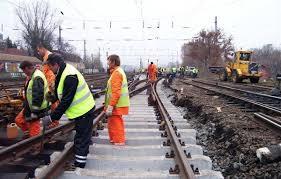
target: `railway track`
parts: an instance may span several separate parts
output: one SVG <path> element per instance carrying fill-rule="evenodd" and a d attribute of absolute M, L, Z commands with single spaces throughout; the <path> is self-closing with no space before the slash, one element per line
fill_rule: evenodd
<path fill-rule="evenodd" d="M 222 96 L 228 100 L 228 104 L 233 105 L 240 105 L 246 112 L 250 112 L 254 114 L 256 118 L 267 124 L 275 129 L 281 133 L 281 98 L 279 97 L 269 95 L 245 90 L 225 85 L 222 85 L 219 83 L 208 82 L 200 80 L 192 80 L 192 82 L 188 81 L 180 80 L 180 82 L 214 93 Z"/>
<path fill-rule="evenodd" d="M 24 80 L 20 80 L 22 81 L 8 81 L 0 82 L 6 89 L 10 89 L 17 88 L 15 89 L 22 88 L 24 87 Z M 107 78 L 107 74 L 105 73 L 96 73 L 98 74 L 86 75 L 84 76 L 86 80 L 86 81 L 90 82 L 100 80 L 105 80 Z"/>
<path fill-rule="evenodd" d="M 245 82 L 240 83 L 226 82 L 210 79 L 206 80 L 199 80 L 205 82 L 210 82 L 215 83 L 226 86 L 237 88 L 250 91 L 256 92 L 260 92 L 268 94 L 270 94 L 270 91 L 275 87 L 273 86 L 267 86 L 259 84 L 252 84 Z"/>
<path fill-rule="evenodd" d="M 125 117 L 126 133 L 126 146 L 114 146 L 109 143 L 107 135 L 106 120 L 102 111 L 102 107 L 96 109 L 96 117 L 93 123 L 95 129 L 92 140 L 93 144 L 90 148 L 90 152 L 88 156 L 88 161 L 85 169 L 75 169 L 67 167 L 72 157 L 73 143 L 69 142 L 63 147 L 64 149 L 49 156 L 47 161 L 35 170 L 35 167 L 27 172 L 30 176 L 35 175 L 36 178 L 83 178 L 180 178 L 223 178 L 221 173 L 212 170 L 212 163 L 209 157 L 204 156 L 202 148 L 196 144 L 196 131 L 190 127 L 186 120 L 181 116 L 179 112 L 169 101 L 163 92 L 160 88 L 160 84 L 153 86 L 152 95 L 148 98 L 144 91 L 150 86 L 141 81 L 134 83 L 136 89 L 130 91 L 131 101 L 130 114 Z M 28 139 L 25 147 L 17 148 L 17 150 L 10 145 L 9 149 L 0 150 L 0 161 L 7 163 L 26 155 L 21 151 L 29 151 L 32 147 L 40 142 L 41 136 Z M 70 136 L 71 133 L 66 131 L 73 128 L 73 123 L 69 122 L 57 129 L 49 130 L 46 134 L 46 145 L 55 138 L 64 134 Z M 1 175 L 4 174 L 0 166 Z M 13 174 L 15 171 L 8 171 Z"/>
<path fill-rule="evenodd" d="M 142 87 L 136 89 L 131 93 L 139 93 L 131 97 L 131 114 L 125 117 L 126 133 L 127 138 L 126 142 L 126 146 L 113 146 L 109 143 L 107 135 L 107 129 L 102 127 L 94 133 L 97 135 L 93 137 L 93 144 L 90 149 L 90 153 L 88 156 L 88 161 L 85 169 L 77 169 L 73 171 L 65 171 L 61 169 L 67 158 L 70 154 L 73 147 L 71 143 L 59 157 L 44 168 L 38 170 L 37 178 L 50 178 L 59 175 L 59 178 L 117 178 L 198 178 L 203 177 L 218 178 L 222 178 L 221 172 L 216 172 L 211 170 L 212 166 L 210 158 L 202 155 L 202 148 L 196 145 L 195 132 L 182 117 L 177 110 L 168 100 L 162 92 L 159 95 L 155 90 L 159 91 L 159 87 L 154 86 L 153 94 L 148 103 L 147 99 L 147 95 L 138 89 L 144 90 L 149 86 L 138 83 L 137 85 Z M 94 121 L 102 120 L 102 113 Z M 161 126 L 164 120 L 166 125 Z"/>

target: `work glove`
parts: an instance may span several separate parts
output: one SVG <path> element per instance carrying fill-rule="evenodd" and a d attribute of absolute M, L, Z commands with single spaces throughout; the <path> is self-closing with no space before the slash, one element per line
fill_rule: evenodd
<path fill-rule="evenodd" d="M 52 122 L 50 115 L 47 115 L 42 118 L 42 122 L 43 126 L 48 127 Z"/>
<path fill-rule="evenodd" d="M 49 91 L 48 91 L 46 95 L 47 96 L 45 96 L 47 101 L 53 103 L 57 101 L 55 100 L 57 100 L 55 95 Z"/>
<path fill-rule="evenodd" d="M 109 105 L 106 110 L 105 114 L 107 115 L 105 116 L 112 116 L 113 108 L 114 107 Z"/>

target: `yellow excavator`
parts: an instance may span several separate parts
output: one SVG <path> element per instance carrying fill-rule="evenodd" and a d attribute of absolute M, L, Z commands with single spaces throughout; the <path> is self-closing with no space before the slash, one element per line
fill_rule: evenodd
<path fill-rule="evenodd" d="M 252 83 L 258 83 L 261 76 L 261 74 L 259 71 L 259 66 L 261 66 L 257 63 L 253 62 L 251 57 L 253 52 L 251 51 L 245 51 L 239 50 L 241 51 L 236 51 L 234 55 L 234 61 L 228 62 L 225 68 L 222 69 L 219 74 L 220 80 L 225 81 L 230 80 L 236 83 L 242 82 L 245 79 L 250 79 L 251 84 Z"/>

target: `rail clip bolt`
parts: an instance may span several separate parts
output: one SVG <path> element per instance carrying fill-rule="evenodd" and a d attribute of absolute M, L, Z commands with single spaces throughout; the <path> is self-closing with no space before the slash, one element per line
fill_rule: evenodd
<path fill-rule="evenodd" d="M 165 126 L 163 125 L 164 126 L 159 126 L 159 130 L 161 131 L 165 130 Z"/>
<path fill-rule="evenodd" d="M 170 157 L 173 158 L 175 157 L 175 154 L 173 150 L 171 150 Z"/>
<path fill-rule="evenodd" d="M 172 174 L 179 174 L 180 170 L 179 171 L 179 166 L 177 165 L 176 164 L 174 170 L 172 167 L 169 169 L 169 173 Z"/>
<path fill-rule="evenodd" d="M 193 172 L 194 172 L 194 165 L 191 164 L 190 166 Z"/>
<path fill-rule="evenodd" d="M 161 137 L 163 137 L 163 138 L 168 136 L 166 131 L 163 133 L 161 133 Z"/>
<path fill-rule="evenodd" d="M 186 155 L 186 150 L 182 151 L 185 153 L 186 158 L 191 158 L 191 155 L 189 151 Z"/>
<path fill-rule="evenodd" d="M 200 173 L 198 168 L 196 168 L 194 172 L 194 174 L 199 175 Z"/>
<path fill-rule="evenodd" d="M 166 158 L 174 158 L 175 156 L 175 154 L 173 150 L 172 149 L 169 155 L 168 151 L 165 155 Z"/>
<path fill-rule="evenodd" d="M 171 142 L 168 138 L 167 142 L 167 146 L 170 146 L 171 144 Z"/>
<path fill-rule="evenodd" d="M 191 153 L 189 152 L 187 153 L 185 149 L 184 152 L 187 158 L 191 158 Z"/>

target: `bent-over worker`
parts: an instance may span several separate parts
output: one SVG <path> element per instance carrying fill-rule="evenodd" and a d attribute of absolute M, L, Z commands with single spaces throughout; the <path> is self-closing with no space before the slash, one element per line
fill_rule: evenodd
<path fill-rule="evenodd" d="M 31 137 L 40 134 L 40 118 L 45 116 L 49 109 L 49 103 L 46 101 L 45 96 L 47 94 L 48 88 L 48 84 L 46 79 L 44 75 L 40 70 L 36 69 L 32 63 L 28 61 L 24 61 L 19 65 L 22 70 L 26 75 L 28 80 L 27 81 L 25 85 L 24 92 L 25 90 L 24 97 L 24 107 L 22 111 L 17 115 L 15 121 L 17 125 L 21 128 L 23 132 L 29 132 L 29 136 Z"/>
<path fill-rule="evenodd" d="M 44 118 L 45 126 L 52 121 L 59 120 L 64 113 L 65 113 L 68 119 L 75 122 L 75 127 L 76 133 L 74 139 L 74 148 L 75 160 L 74 164 L 76 168 L 77 167 L 84 168 L 86 164 L 87 155 L 89 151 L 89 147 L 91 140 L 93 124 L 95 103 L 93 96 L 84 78 L 80 72 L 76 68 L 69 64 L 66 64 L 58 54 L 51 54 L 48 58 L 47 63 L 52 71 L 56 74 L 55 88 L 56 96 L 59 100 L 59 104 L 57 108 L 52 112 L 48 118 Z"/>

